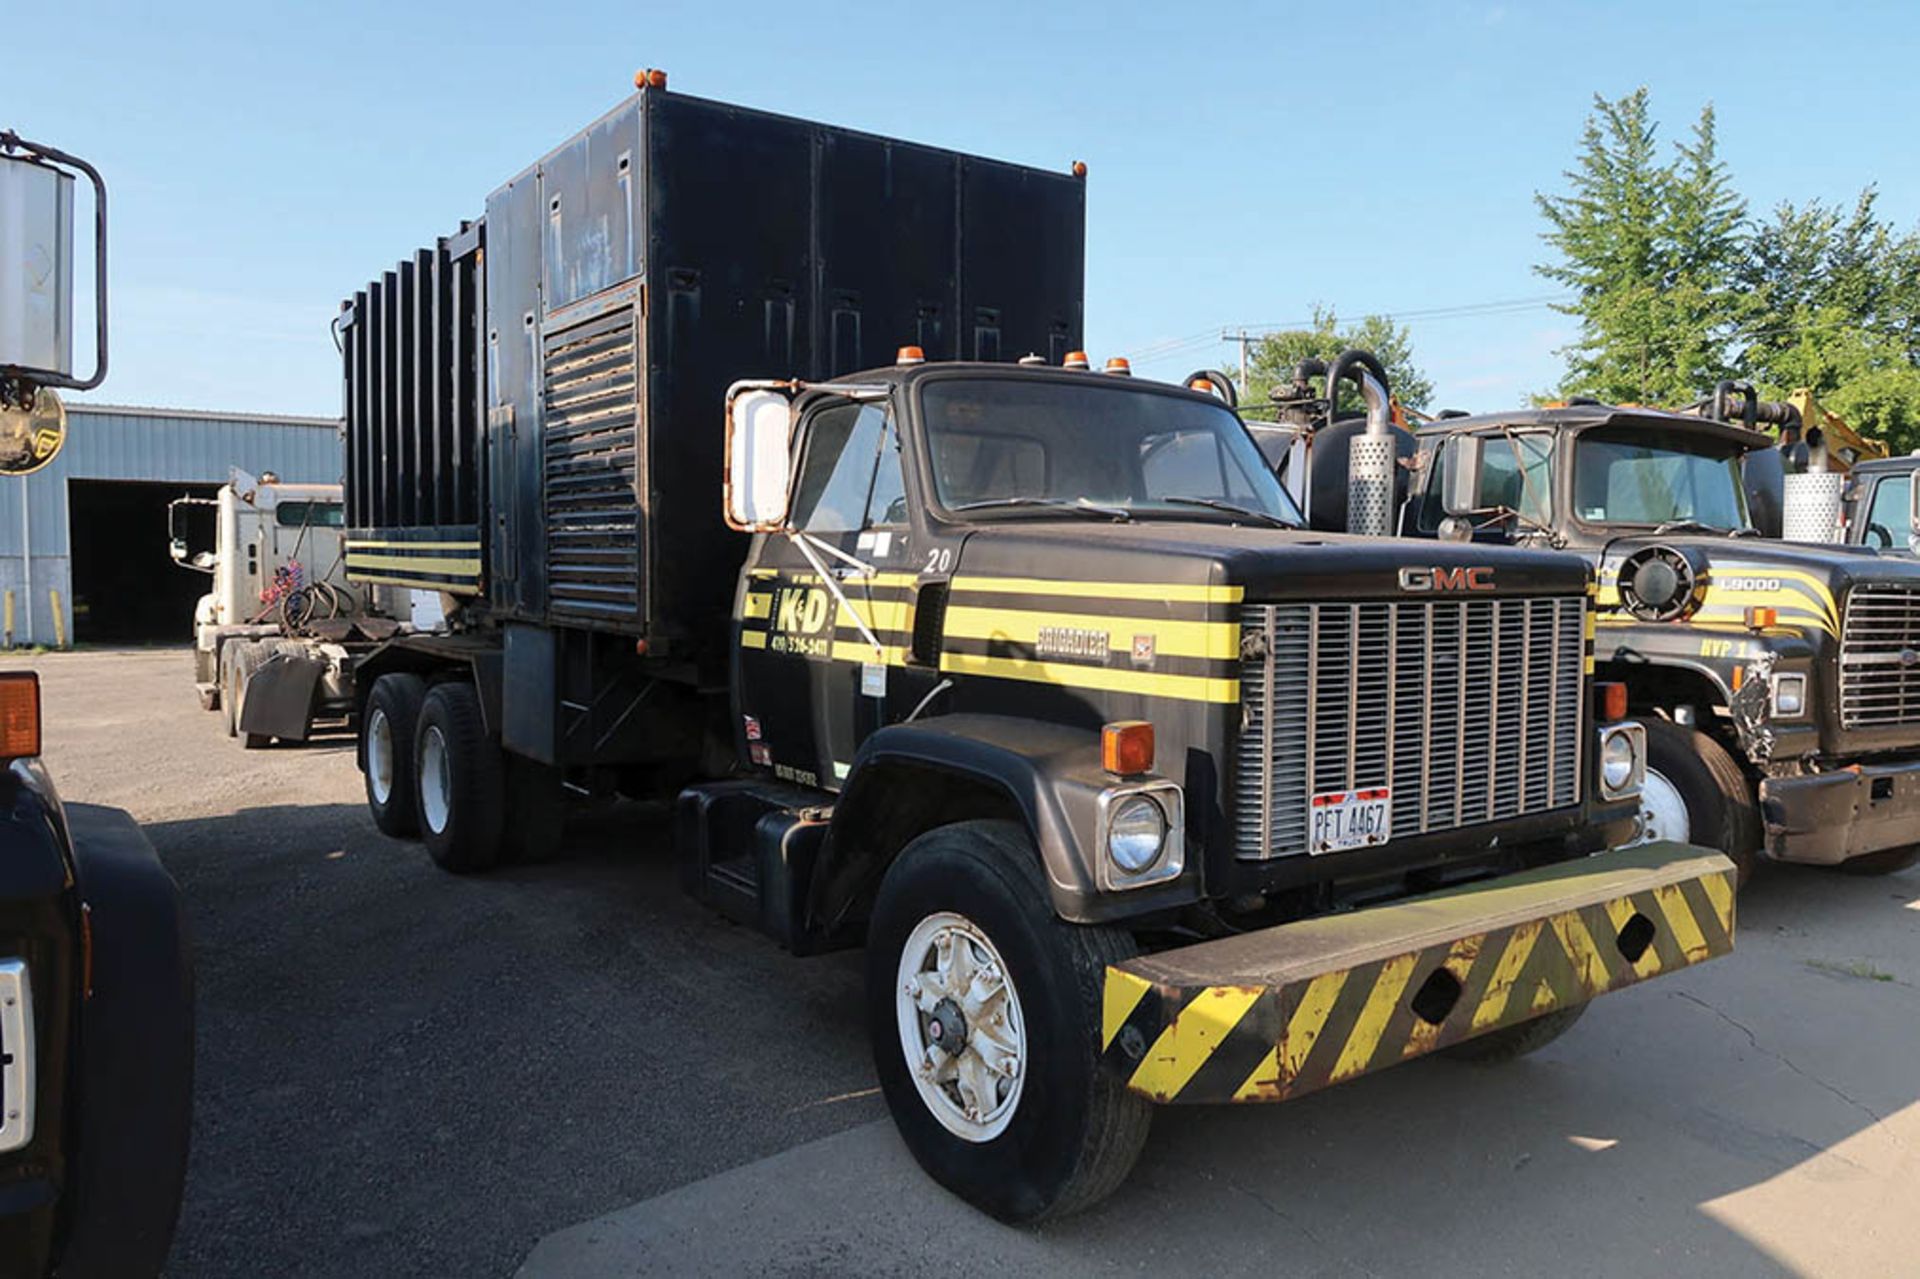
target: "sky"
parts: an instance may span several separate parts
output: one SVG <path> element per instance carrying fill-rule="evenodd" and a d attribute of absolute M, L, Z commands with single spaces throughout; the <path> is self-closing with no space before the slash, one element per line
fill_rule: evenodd
<path fill-rule="evenodd" d="M 1757 214 L 1784 200 L 1844 200 L 1877 183 L 1884 213 L 1903 226 L 1920 219 L 1911 132 L 1920 115 L 1920 6 L 1898 3 L 1704 5 L 1691 3 L 1533 4 L 1428 0 L 1366 5 L 897 4 L 598 2 L 95 3 L 90 0 L 0 0 L 10 36 L 0 126 L 91 160 L 109 181 L 111 369 L 96 402 L 329 416 L 339 413 L 339 365 L 327 328 L 342 296 L 396 259 L 481 212 L 486 194 L 630 92 L 635 69 L 667 69 L 671 89 L 1042 167 L 1088 163 L 1086 346 L 1096 356 L 1133 355 L 1137 373 L 1170 379 L 1236 358 L 1220 331 L 1303 321 L 1317 305 L 1402 319 L 1442 408 L 1497 409 L 1553 386 L 1575 322 L 1551 309 L 1534 194 L 1561 190 L 1592 98 L 1649 86 L 1664 139 L 1682 138 L 1704 103 L 1717 107 L 1723 158 Z"/>

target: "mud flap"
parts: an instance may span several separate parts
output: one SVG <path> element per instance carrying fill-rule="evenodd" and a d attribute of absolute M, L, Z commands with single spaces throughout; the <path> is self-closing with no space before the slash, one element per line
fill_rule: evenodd
<path fill-rule="evenodd" d="M 240 732 L 303 742 L 309 735 L 316 689 L 326 670 L 326 663 L 310 657 L 282 652 L 275 655 L 252 674 L 241 699 Z"/>
<path fill-rule="evenodd" d="M 1124 1076 L 1133 1090 L 1163 1103 L 1279 1100 L 1303 1094 L 1730 952 L 1734 930 L 1734 867 L 1724 855 L 1665 841 L 1557 865 L 1391 905 L 1327 916 L 1146 956 L 1106 969 L 1102 1064 Z"/>

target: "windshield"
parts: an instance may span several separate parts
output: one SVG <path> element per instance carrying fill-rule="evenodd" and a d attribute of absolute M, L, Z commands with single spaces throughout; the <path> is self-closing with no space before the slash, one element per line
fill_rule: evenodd
<path fill-rule="evenodd" d="M 949 511 L 1078 505 L 1100 511 L 1213 519 L 1232 518 L 1235 508 L 1270 522 L 1302 523 L 1301 515 L 1267 466 L 1239 418 L 1222 406 L 1091 376 L 1076 382 L 984 376 L 931 379 L 921 389 L 920 405 L 927 436 L 937 499 Z"/>
<path fill-rule="evenodd" d="M 1750 528 L 1737 451 L 1718 440 L 1689 440 L 1681 436 L 1624 435 L 1607 432 L 1589 432 L 1579 437 L 1575 449 L 1574 501 L 1579 518 L 1588 523 L 1650 525 L 1685 521 L 1727 531 Z"/>

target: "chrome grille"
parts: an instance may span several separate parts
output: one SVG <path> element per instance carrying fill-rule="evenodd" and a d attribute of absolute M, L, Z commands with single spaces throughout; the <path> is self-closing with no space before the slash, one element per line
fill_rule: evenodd
<path fill-rule="evenodd" d="M 1909 586 L 1887 583 L 1861 583 L 1848 592 L 1845 604 L 1839 666 L 1840 718 L 1842 729 L 1851 730 L 1920 724 L 1920 592 Z"/>
<path fill-rule="evenodd" d="M 1311 799 L 1315 794 L 1389 787 L 1393 839 L 1501 820 L 1568 806 L 1580 798 L 1585 600 L 1576 596 L 1458 601 L 1253 604 L 1242 615 L 1242 728 L 1237 746 L 1233 813 L 1238 856 L 1257 859 L 1307 854 Z"/>

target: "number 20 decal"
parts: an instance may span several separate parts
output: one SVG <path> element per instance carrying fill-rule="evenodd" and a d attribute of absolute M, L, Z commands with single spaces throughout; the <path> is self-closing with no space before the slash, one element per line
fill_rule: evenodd
<path fill-rule="evenodd" d="M 953 558 L 952 548 L 932 548 L 927 553 L 927 561 L 922 571 L 929 573 L 943 573 L 950 570 Z"/>

